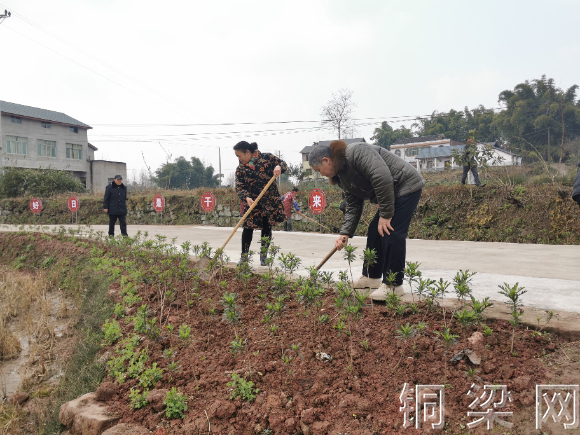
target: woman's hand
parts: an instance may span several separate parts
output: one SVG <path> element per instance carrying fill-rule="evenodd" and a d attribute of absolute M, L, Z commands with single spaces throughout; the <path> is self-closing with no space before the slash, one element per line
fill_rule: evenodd
<path fill-rule="evenodd" d="M 348 236 L 344 235 L 340 235 L 338 238 L 337 240 L 336 238 L 335 245 L 336 249 L 340 251 L 344 246 L 348 245 Z"/>
<path fill-rule="evenodd" d="M 248 198 L 247 196 L 246 201 L 248 205 L 249 206 L 251 207 L 254 202 L 254 200 L 249 197 Z"/>
<path fill-rule="evenodd" d="M 274 168 L 273 174 L 275 177 L 279 177 L 281 174 L 281 168 L 279 165 Z"/>
<path fill-rule="evenodd" d="M 380 235 L 381 236 L 388 235 L 390 235 L 389 228 L 392 232 L 394 229 L 391 225 L 391 218 L 387 219 L 381 217 L 379 218 L 378 227 L 378 231 Z"/>

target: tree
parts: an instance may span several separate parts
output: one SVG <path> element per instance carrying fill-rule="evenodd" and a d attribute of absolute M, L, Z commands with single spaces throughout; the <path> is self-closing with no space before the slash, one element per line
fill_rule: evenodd
<path fill-rule="evenodd" d="M 337 94 L 333 93 L 332 98 L 326 105 L 321 108 L 321 116 L 322 118 L 321 125 L 334 133 L 336 133 L 339 139 L 350 137 L 354 137 L 356 131 L 353 116 L 353 110 L 356 106 L 352 99 L 353 90 L 341 89 Z"/>
<path fill-rule="evenodd" d="M 287 174 L 289 178 L 293 178 L 298 183 L 303 180 L 304 176 L 303 167 L 302 163 L 296 164 L 287 163 L 287 169 L 286 174 Z"/>
<path fill-rule="evenodd" d="M 378 145 L 388 150 L 390 150 L 391 145 L 399 139 L 404 138 L 410 138 L 414 136 L 411 130 L 406 128 L 404 125 L 395 130 L 385 121 L 381 122 L 381 126 L 375 129 L 374 134 L 371 138 L 371 140 L 374 140 L 375 145 Z"/>
<path fill-rule="evenodd" d="M 492 128 L 494 117 L 494 111 L 491 109 L 486 109 L 482 104 L 475 109 L 469 110 L 467 107 L 462 111 L 451 110 L 447 113 L 433 112 L 431 116 L 427 118 L 418 118 L 416 123 L 412 125 L 417 129 L 417 134 L 421 136 L 443 134 L 448 138 L 457 141 L 463 142 L 467 140 L 470 131 L 475 130 L 476 132 L 475 140 L 479 142 L 496 142 L 502 137 L 497 131 Z"/>
<path fill-rule="evenodd" d="M 198 158 L 192 157 L 190 161 L 181 156 L 175 159 L 174 163 L 165 163 L 155 171 L 156 175 L 155 180 L 158 186 L 173 189 L 193 189 L 199 187 L 215 187 L 219 185 L 219 174 L 214 174 L 214 168 L 210 165 L 206 167 Z"/>
<path fill-rule="evenodd" d="M 544 74 L 540 79 L 526 81 L 515 86 L 513 90 L 505 90 L 499 94 L 499 102 L 505 105 L 505 109 L 495 116 L 492 127 L 497 131 L 501 131 L 506 143 L 525 158 L 535 158 L 548 153 L 548 134 L 552 144 L 560 144 L 560 160 L 567 159 L 564 143 L 580 135 L 580 103 L 577 99 L 576 94 L 578 86 L 574 85 L 565 90 L 556 87 L 553 79 L 547 79 Z M 553 161 L 553 152 L 559 150 L 556 146 L 550 150 L 550 161 Z"/>
<path fill-rule="evenodd" d="M 27 195 L 46 197 L 62 193 L 75 192 L 86 192 L 85 188 L 81 183 L 71 172 L 52 169 L 30 169 L 10 167 L 5 167 L 0 178 L 0 197 L 17 197 Z"/>

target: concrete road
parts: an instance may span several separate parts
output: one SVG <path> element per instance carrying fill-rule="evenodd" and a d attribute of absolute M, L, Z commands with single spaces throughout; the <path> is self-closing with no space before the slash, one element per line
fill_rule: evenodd
<path fill-rule="evenodd" d="M 498 294 L 498 285 L 505 283 L 512 284 L 518 282 L 529 291 L 522 298 L 526 306 L 580 313 L 580 245 L 568 246 L 450 241 L 438 241 L 410 239 L 407 245 L 407 260 L 421 263 L 420 269 L 424 276 L 435 279 L 443 278 L 450 281 L 459 269 L 477 272 L 472 281 L 474 294 L 476 298 L 489 297 L 493 300 L 502 300 L 502 296 Z M 290 233 L 274 231 L 274 243 L 280 246 L 282 253 L 293 253 L 302 259 L 302 268 L 318 264 L 333 247 L 336 235 L 294 232 Z M 205 241 L 215 248 L 221 247 L 233 229 L 228 227 L 130 225 L 128 229 L 130 236 L 139 231 L 148 231 L 150 237 L 161 233 L 169 238 L 175 238 L 178 245 L 187 240 L 197 245 Z M 238 230 L 224 251 L 234 261 L 239 260 L 242 230 Z M 326 264 L 322 270 L 334 271 L 336 277 L 339 270 L 346 270 L 348 266 L 341 253 L 337 253 Z M 366 238 L 356 237 L 350 241 L 356 248 L 359 257 L 365 247 Z M 358 260 L 353 266 L 353 274 L 356 280 L 362 271 L 362 260 Z M 251 250 L 259 251 L 259 232 L 255 232 Z M 108 226 L 96 225 L 91 227 L 96 231 L 108 231 Z M 13 231 L 17 227 L 4 225 L 0 227 L 1 231 Z M 259 266 L 259 259 L 256 253 L 253 264 Z"/>

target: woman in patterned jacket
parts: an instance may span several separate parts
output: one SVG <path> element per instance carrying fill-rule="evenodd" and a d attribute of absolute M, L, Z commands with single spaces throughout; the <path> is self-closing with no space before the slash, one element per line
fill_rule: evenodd
<path fill-rule="evenodd" d="M 236 171 L 236 191 L 244 206 L 244 213 L 251 206 L 271 178 L 285 172 L 287 168 L 286 163 L 274 155 L 260 152 L 256 143 L 249 143 L 245 141 L 241 141 L 234 146 L 234 151 L 240 163 Z M 242 243 L 242 253 L 238 265 L 248 260 L 248 254 L 253 236 L 253 229 L 261 229 L 261 238 L 267 237 L 271 241 L 273 226 L 285 220 L 285 215 L 277 185 L 275 181 L 269 188 L 243 224 Z M 266 255 L 269 243 L 261 247 L 260 261 L 262 266 L 266 266 Z"/>

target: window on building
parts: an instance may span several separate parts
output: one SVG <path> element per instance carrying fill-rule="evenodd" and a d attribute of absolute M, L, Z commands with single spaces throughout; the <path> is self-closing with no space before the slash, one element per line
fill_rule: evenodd
<path fill-rule="evenodd" d="M 11 121 L 12 123 L 21 124 L 22 122 L 22 121 L 20 117 L 11 116 Z"/>
<path fill-rule="evenodd" d="M 27 142 L 27 138 L 22 137 L 10 136 L 6 136 L 6 150 L 8 154 L 28 155 Z"/>
<path fill-rule="evenodd" d="M 54 141 L 40 140 L 39 138 L 38 143 L 38 156 L 43 157 L 57 158 L 56 157 L 56 142 Z"/>
<path fill-rule="evenodd" d="M 398 149 L 394 151 L 394 154 L 400 157 L 401 157 L 401 151 Z"/>
<path fill-rule="evenodd" d="M 416 156 L 419 154 L 420 148 L 416 147 L 414 148 L 407 148 L 405 151 L 405 155 L 409 157 Z"/>
<path fill-rule="evenodd" d="M 49 122 L 43 122 L 41 123 L 42 127 L 42 128 L 49 129 L 51 128 L 51 123 Z"/>
<path fill-rule="evenodd" d="M 76 127 L 72 127 L 71 125 L 70 130 L 70 132 L 77 133 L 78 133 L 78 128 Z"/>
<path fill-rule="evenodd" d="M 66 146 L 66 158 L 69 159 L 73 159 L 82 160 L 82 145 L 75 144 L 71 144 L 67 143 Z"/>

